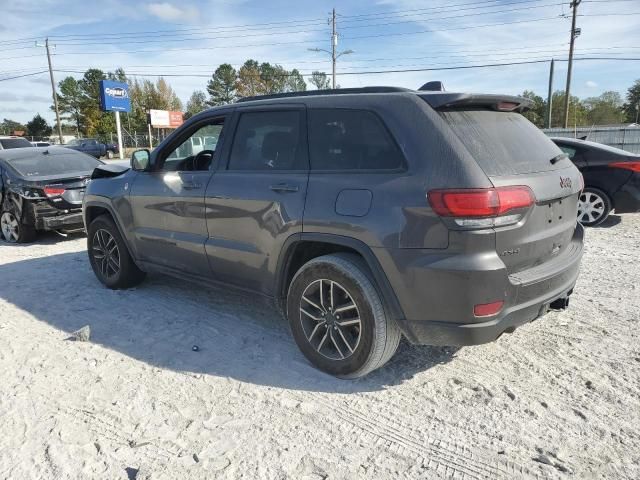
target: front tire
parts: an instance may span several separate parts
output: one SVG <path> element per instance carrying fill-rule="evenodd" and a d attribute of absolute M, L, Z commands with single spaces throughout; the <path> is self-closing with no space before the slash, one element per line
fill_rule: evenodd
<path fill-rule="evenodd" d="M 97 278 L 106 286 L 111 289 L 123 289 L 130 288 L 139 284 L 144 280 L 146 273 L 139 269 L 131 257 L 125 243 L 112 219 L 107 215 L 101 215 L 91 222 L 87 234 L 87 247 L 90 263 Z"/>
<path fill-rule="evenodd" d="M 293 336 L 298 346 L 307 359 L 320 370 L 341 378 L 355 378 L 363 376 L 385 364 L 397 350 L 401 334 L 395 322 L 386 316 L 383 304 L 365 265 L 358 256 L 351 254 L 333 254 L 315 258 L 304 265 L 295 275 L 290 285 L 287 300 L 287 315 Z"/>
<path fill-rule="evenodd" d="M 611 201 L 608 195 L 602 190 L 592 187 L 586 187 L 580 195 L 578 206 L 578 221 L 584 226 L 590 227 L 598 225 L 602 223 L 607 219 L 612 207 Z"/>
<path fill-rule="evenodd" d="M 114 157 L 114 152 L 113 152 L 110 150 L 108 150 L 106 154 L 106 157 L 109 159 L 113 159 Z"/>

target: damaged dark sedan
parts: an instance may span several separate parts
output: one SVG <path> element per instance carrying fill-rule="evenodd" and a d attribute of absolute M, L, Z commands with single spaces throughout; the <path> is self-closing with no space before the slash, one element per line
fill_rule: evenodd
<path fill-rule="evenodd" d="M 82 200 L 93 169 L 103 163 L 87 154 L 60 147 L 43 147 L 6 150 L 0 151 L 0 237 L 5 241 L 13 243 L 26 243 L 34 240 L 38 231 L 57 231 L 66 234 L 83 230 L 82 210 Z"/>

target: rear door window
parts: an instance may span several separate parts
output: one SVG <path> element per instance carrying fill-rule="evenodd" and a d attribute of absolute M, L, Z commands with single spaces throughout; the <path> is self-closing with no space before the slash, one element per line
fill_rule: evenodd
<path fill-rule="evenodd" d="M 302 112 L 298 110 L 246 112 L 240 114 L 230 153 L 228 170 L 307 170 L 306 159 L 304 151 L 303 133 L 301 127 L 301 120 Z"/>
<path fill-rule="evenodd" d="M 397 170 L 404 167 L 404 158 L 400 149 L 380 118 L 375 113 L 364 110 L 333 109 L 310 109 L 309 114 L 309 146 L 311 166 L 312 170 Z"/>
<path fill-rule="evenodd" d="M 511 112 L 501 112 L 483 109 L 475 110 L 459 110 L 439 111 L 441 117 L 445 120 L 462 143 L 487 175 L 492 176 L 513 175 L 557 170 L 567 167 L 568 158 L 552 163 L 551 160 L 561 154 L 561 150 L 540 130 L 519 113 Z"/>

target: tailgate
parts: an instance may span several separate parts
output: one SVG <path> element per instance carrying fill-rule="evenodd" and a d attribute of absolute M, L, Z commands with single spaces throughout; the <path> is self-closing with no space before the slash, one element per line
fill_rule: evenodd
<path fill-rule="evenodd" d="M 519 223 L 508 227 L 496 228 L 496 250 L 510 273 L 514 273 L 537 266 L 551 260 L 561 257 L 563 253 L 569 249 L 576 226 L 577 205 L 581 186 L 580 174 L 574 166 L 552 172 L 512 176 L 490 177 L 496 187 L 512 185 L 526 185 L 534 192 L 536 203 Z"/>
<path fill-rule="evenodd" d="M 441 110 L 440 115 L 448 124 L 461 142 L 496 187 L 523 186 L 529 187 L 535 196 L 535 202 L 518 222 L 507 226 L 495 228 L 496 251 L 503 261 L 510 273 L 516 273 L 560 257 L 568 249 L 576 227 L 577 208 L 579 193 L 582 187 L 582 178 L 579 171 L 559 148 L 536 127 L 519 113 L 497 111 L 481 107 L 466 107 L 462 109 Z"/>

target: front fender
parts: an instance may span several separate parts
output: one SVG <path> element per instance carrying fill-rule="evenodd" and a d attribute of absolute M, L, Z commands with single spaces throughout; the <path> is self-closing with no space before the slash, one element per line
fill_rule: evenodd
<path fill-rule="evenodd" d="M 87 230 L 93 218 L 92 209 L 103 209 L 111 215 L 122 237 L 126 242 L 129 252 L 134 260 L 138 258 L 134 238 L 134 220 L 129 196 L 130 188 L 137 172 L 129 171 L 117 177 L 93 179 L 88 185 L 83 202 L 83 218 Z"/>

